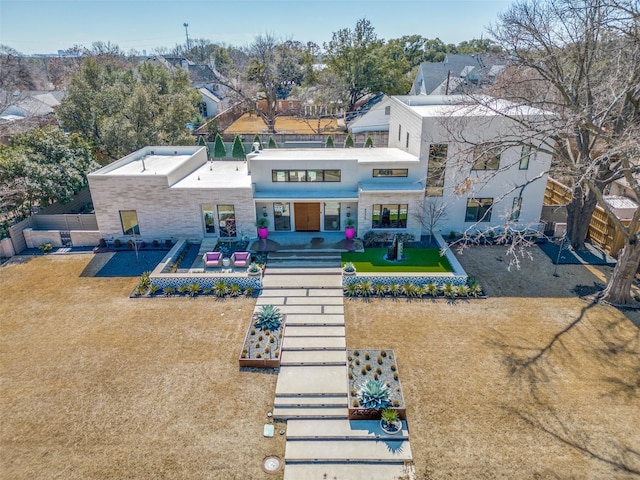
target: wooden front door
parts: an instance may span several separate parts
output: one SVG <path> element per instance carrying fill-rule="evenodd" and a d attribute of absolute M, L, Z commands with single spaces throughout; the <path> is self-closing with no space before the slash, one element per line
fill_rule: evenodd
<path fill-rule="evenodd" d="M 295 231 L 320 231 L 320 203 L 294 203 L 295 215 Z"/>

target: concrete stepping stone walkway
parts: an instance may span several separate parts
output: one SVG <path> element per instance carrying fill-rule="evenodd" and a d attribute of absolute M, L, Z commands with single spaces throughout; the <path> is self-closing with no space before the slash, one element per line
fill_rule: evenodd
<path fill-rule="evenodd" d="M 276 387 L 273 415 L 275 419 L 287 421 L 284 480 L 323 480 L 329 478 L 360 480 L 390 480 L 410 473 L 412 457 L 407 426 L 403 421 L 403 431 L 395 435 L 387 435 L 380 428 L 378 421 L 348 421 L 348 386 L 343 295 L 340 269 L 266 269 L 263 281 L 263 290 L 256 305 L 274 304 L 287 315 L 285 333 L 281 350 L 281 365 Z"/>

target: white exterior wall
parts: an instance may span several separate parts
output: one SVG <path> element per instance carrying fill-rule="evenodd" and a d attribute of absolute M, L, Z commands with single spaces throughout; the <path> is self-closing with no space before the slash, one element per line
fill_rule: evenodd
<path fill-rule="evenodd" d="M 462 120 L 454 118 L 425 118 L 423 124 L 421 158 L 428 158 L 429 144 L 448 144 L 448 154 L 443 197 L 427 197 L 441 200 L 447 204 L 447 216 L 435 227 L 442 230 L 445 234 L 451 231 L 460 232 L 469 230 L 473 231 L 504 225 L 509 219 L 515 197 L 522 196 L 523 198 L 518 226 L 536 228 L 539 222 L 543 201 L 547 175 L 551 160 L 548 154 L 537 152 L 531 154 L 528 170 L 519 170 L 519 164 L 522 146 L 514 146 L 507 149 L 501 155 L 499 171 L 472 170 L 473 162 L 472 143 L 499 141 L 501 135 L 510 128 L 510 120 L 500 117 L 467 117 Z M 494 205 L 490 222 L 465 222 L 467 198 L 494 198 Z M 453 134 L 444 127 L 443 122 L 459 122 L 452 131 L 464 129 L 464 139 L 471 143 L 465 144 L 459 141 L 452 141 Z"/>
<path fill-rule="evenodd" d="M 144 241 L 160 240 L 171 237 L 180 236 L 190 238 L 202 238 L 204 234 L 204 223 L 201 205 L 235 205 L 236 229 L 239 235 L 255 236 L 255 210 L 251 189 L 196 189 L 190 188 L 180 189 L 168 187 L 166 176 L 121 176 L 117 177 L 101 176 L 89 176 L 89 182 L 99 229 L 104 238 L 127 238 L 123 233 L 119 212 L 123 210 L 136 210 L 140 229 L 140 236 Z M 216 236 L 220 229 L 216 224 Z"/>
<path fill-rule="evenodd" d="M 387 232 L 412 234 L 417 238 L 421 236 L 422 226 L 417 214 L 423 207 L 424 194 L 421 192 L 364 192 L 360 191 L 357 226 L 357 236 L 361 237 L 370 230 L 381 233 Z M 407 204 L 407 229 L 392 228 L 388 229 L 380 228 L 372 229 L 372 212 L 374 204 Z"/>

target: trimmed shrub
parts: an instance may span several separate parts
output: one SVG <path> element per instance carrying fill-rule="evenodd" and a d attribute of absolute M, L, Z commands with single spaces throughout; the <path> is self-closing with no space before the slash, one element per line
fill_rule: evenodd
<path fill-rule="evenodd" d="M 259 145 L 259 150 L 261 150 L 263 149 L 263 145 L 261 141 L 260 136 L 257 134 L 255 134 L 253 139 L 253 143 L 256 143 L 256 141 Z"/>
<path fill-rule="evenodd" d="M 215 138 L 214 151 L 214 158 L 223 158 L 227 156 L 226 148 L 222 139 L 221 135 L 218 133 Z"/>
<path fill-rule="evenodd" d="M 330 135 L 326 138 L 325 147 L 326 148 L 334 148 L 334 141 L 331 135 Z"/>
<path fill-rule="evenodd" d="M 273 138 L 274 137 L 269 137 L 268 146 L 269 150 L 270 149 L 274 148 L 273 149 L 277 148 L 277 144 Z"/>
<path fill-rule="evenodd" d="M 373 148 L 374 146 L 372 137 L 369 134 L 366 139 L 364 144 L 364 148 Z"/>
<path fill-rule="evenodd" d="M 244 148 L 244 146 L 241 140 L 239 135 L 236 135 L 234 139 L 233 145 L 232 148 L 232 157 L 238 159 L 244 159 L 246 154 Z"/>
<path fill-rule="evenodd" d="M 351 134 L 348 134 L 344 142 L 344 148 L 353 148 L 354 146 L 354 142 L 353 138 Z"/>

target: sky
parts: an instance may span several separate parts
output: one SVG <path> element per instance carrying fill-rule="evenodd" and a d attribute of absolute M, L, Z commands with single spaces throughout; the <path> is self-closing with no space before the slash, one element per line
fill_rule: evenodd
<path fill-rule="evenodd" d="M 155 47 L 169 47 L 186 42 L 184 23 L 188 23 L 189 38 L 205 38 L 213 42 L 241 46 L 249 45 L 257 34 L 272 33 L 283 39 L 291 39 L 303 42 L 312 41 L 320 45 L 330 40 L 333 32 L 346 28 L 353 28 L 359 19 L 366 18 L 371 21 L 378 38 L 388 39 L 415 34 L 428 38 L 440 38 L 443 42 L 456 44 L 464 40 L 488 36 L 486 29 L 496 19 L 498 12 L 505 11 L 513 1 L 509 0 L 372 0 L 365 1 L 297 0 L 207 0 L 0 0 L 0 44 L 7 45 L 24 54 L 52 53 L 78 45 L 89 46 L 96 41 L 116 43 L 125 51 L 133 49 L 151 54 Z"/>

